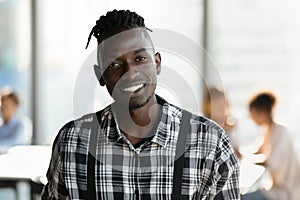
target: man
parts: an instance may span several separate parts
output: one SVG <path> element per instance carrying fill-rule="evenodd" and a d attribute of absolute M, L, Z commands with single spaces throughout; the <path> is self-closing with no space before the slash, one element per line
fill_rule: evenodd
<path fill-rule="evenodd" d="M 156 82 L 161 69 L 161 57 L 159 53 L 155 53 L 154 48 L 143 18 L 134 12 L 119 10 L 114 10 L 99 18 L 89 37 L 89 41 L 93 33 L 98 42 L 98 66 L 94 66 L 94 70 L 101 86 L 105 86 L 115 102 L 99 112 L 86 115 L 65 125 L 60 131 L 54 142 L 52 159 L 47 173 L 48 183 L 43 190 L 42 199 L 181 199 L 239 199 L 238 172 L 238 164 L 225 132 L 213 122 L 199 116 L 192 115 L 175 106 L 170 104 L 155 94 Z"/>
<path fill-rule="evenodd" d="M 1 96 L 1 107 L 2 121 L 1 119 L 2 123 L 0 121 L 0 145 L 1 149 L 0 151 L 6 151 L 6 149 L 12 146 L 19 145 L 24 143 L 24 125 L 21 119 L 17 116 L 17 112 L 19 107 L 20 101 L 18 96 L 15 92 L 9 91 L 4 91 Z"/>

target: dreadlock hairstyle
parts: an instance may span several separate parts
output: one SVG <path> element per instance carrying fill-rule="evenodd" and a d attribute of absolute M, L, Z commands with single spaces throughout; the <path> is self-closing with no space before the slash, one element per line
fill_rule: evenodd
<path fill-rule="evenodd" d="M 99 45 L 103 40 L 104 40 L 110 37 L 123 31 L 128 30 L 135 28 L 145 28 L 150 31 L 152 31 L 151 30 L 145 27 L 144 21 L 143 17 L 140 16 L 134 12 L 132 12 L 128 10 L 115 10 L 108 12 L 105 16 L 101 16 L 99 20 L 96 21 L 96 24 L 92 29 L 89 35 L 88 40 L 86 47 L 87 48 L 89 44 L 90 40 L 93 34 L 96 38 Z"/>

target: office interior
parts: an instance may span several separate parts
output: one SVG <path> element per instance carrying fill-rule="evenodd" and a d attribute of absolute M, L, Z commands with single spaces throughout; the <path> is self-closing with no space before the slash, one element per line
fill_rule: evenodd
<path fill-rule="evenodd" d="M 253 122 L 249 113 L 248 104 L 250 97 L 257 92 L 265 90 L 273 91 L 278 96 L 278 104 L 274 115 L 276 120 L 287 127 L 293 140 L 296 151 L 300 151 L 300 102 L 299 84 L 300 76 L 300 41 L 299 37 L 300 33 L 300 2 L 293 0 L 226 0 L 166 0 L 162 1 L 154 0 L 149 1 L 127 0 L 92 0 L 88 1 L 78 0 L 0 0 L 0 89 L 7 86 L 17 91 L 21 99 L 20 113 L 30 118 L 32 122 L 32 132 L 31 145 L 51 146 L 60 128 L 67 122 L 82 115 L 102 109 L 112 101 L 105 88 L 99 85 L 93 73 L 93 65 L 97 62 L 96 57 L 97 43 L 95 39 L 91 40 L 89 47 L 85 49 L 89 34 L 97 19 L 109 10 L 118 9 L 128 9 L 136 12 L 145 18 L 145 25 L 153 30 L 154 42 L 162 56 L 162 74 L 158 78 L 157 93 L 162 95 L 170 102 L 183 107 L 196 114 L 203 115 L 202 105 L 205 87 L 211 85 L 223 88 L 230 103 L 231 114 L 238 123 L 238 133 L 242 151 L 246 152 L 251 148 L 255 148 L 262 142 L 262 129 Z M 29 199 L 26 183 L 22 182 L 18 187 L 21 199 Z M 10 189 L 0 188 L 0 198 L 15 198 Z M 171 43 L 161 43 L 173 37 Z"/>

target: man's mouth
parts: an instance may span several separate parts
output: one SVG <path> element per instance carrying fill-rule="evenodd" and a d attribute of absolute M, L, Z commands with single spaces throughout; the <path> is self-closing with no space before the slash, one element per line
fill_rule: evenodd
<path fill-rule="evenodd" d="M 145 86 L 145 84 L 140 84 L 136 85 L 128 87 L 122 89 L 122 91 L 126 92 L 130 92 L 131 93 L 135 92 L 139 90 Z"/>

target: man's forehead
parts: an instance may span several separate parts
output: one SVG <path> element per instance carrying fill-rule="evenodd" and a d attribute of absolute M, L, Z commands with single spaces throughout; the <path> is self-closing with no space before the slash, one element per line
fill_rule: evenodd
<path fill-rule="evenodd" d="M 110 57 L 114 57 L 116 58 L 127 53 L 136 51 L 142 49 L 153 49 L 153 46 L 150 38 L 145 28 L 136 28 L 126 31 L 122 32 L 111 37 L 105 40 L 98 45 L 98 59 L 106 60 L 107 59 L 113 59 Z"/>

